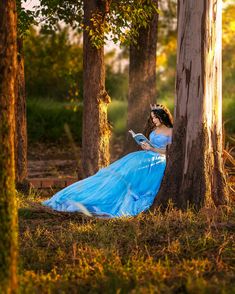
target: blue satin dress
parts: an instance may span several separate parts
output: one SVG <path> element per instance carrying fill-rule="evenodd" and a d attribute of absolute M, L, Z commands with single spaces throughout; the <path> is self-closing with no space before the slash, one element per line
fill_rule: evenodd
<path fill-rule="evenodd" d="M 83 180 L 77 182 L 65 188 L 57 193 L 51 198 L 43 202 L 43 204 L 55 210 L 60 211 L 72 212 L 79 211 L 89 215 L 109 217 L 134 216 L 147 209 L 151 206 L 158 191 L 162 180 L 166 164 L 165 156 L 153 151 L 142 150 L 131 153 L 114 162 L 107 167 L 100 170 L 95 174 Z M 149 138 L 152 144 L 158 148 L 165 148 L 171 141 L 171 137 L 161 134 L 156 134 L 153 130 Z"/>

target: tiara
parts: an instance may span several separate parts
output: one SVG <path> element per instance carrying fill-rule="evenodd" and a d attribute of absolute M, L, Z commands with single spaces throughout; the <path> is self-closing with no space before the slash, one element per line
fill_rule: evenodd
<path fill-rule="evenodd" d="M 153 110 L 157 110 L 164 109 L 160 106 L 155 104 L 150 104 L 150 107 L 151 111 Z"/>

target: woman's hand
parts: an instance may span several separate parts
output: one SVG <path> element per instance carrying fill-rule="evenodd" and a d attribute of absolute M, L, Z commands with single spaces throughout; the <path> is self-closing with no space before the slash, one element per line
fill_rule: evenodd
<path fill-rule="evenodd" d="M 144 142 L 145 143 L 141 143 L 141 148 L 145 150 L 152 150 L 152 148 L 148 143 Z"/>
<path fill-rule="evenodd" d="M 148 143 L 144 142 L 145 143 L 141 143 L 141 148 L 145 150 L 150 150 L 154 152 L 156 152 L 160 154 L 166 154 L 166 149 L 155 148 L 151 147 Z"/>

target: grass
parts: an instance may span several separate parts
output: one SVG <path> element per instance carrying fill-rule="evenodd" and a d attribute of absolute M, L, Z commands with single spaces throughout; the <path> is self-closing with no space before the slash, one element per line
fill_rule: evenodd
<path fill-rule="evenodd" d="M 142 214 L 137 217 L 106 220 L 102 219 L 90 218 L 76 214 L 54 212 L 40 206 L 38 196 L 33 197 L 29 200 L 21 200 L 19 212 L 20 234 L 20 293 L 181 293 L 235 293 L 235 246 L 235 208 L 231 206 L 218 209 L 204 209 L 197 213 L 190 210 L 183 212 L 171 208 L 164 214 L 158 211 L 153 214 Z"/>

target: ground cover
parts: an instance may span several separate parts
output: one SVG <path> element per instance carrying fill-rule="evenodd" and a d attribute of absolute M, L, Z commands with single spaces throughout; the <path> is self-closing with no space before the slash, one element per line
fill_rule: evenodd
<path fill-rule="evenodd" d="M 41 206 L 39 202 L 43 199 L 33 194 L 27 199 L 19 198 L 20 256 L 20 285 L 21 293 L 143 293 L 235 293 L 235 208 L 232 204 L 218 209 L 202 209 L 198 214 L 192 210 L 184 212 L 179 211 L 170 207 L 165 214 L 157 211 L 153 214 L 142 214 L 135 218 L 107 219 L 90 218 L 76 213 L 71 214 L 55 212 Z"/>

